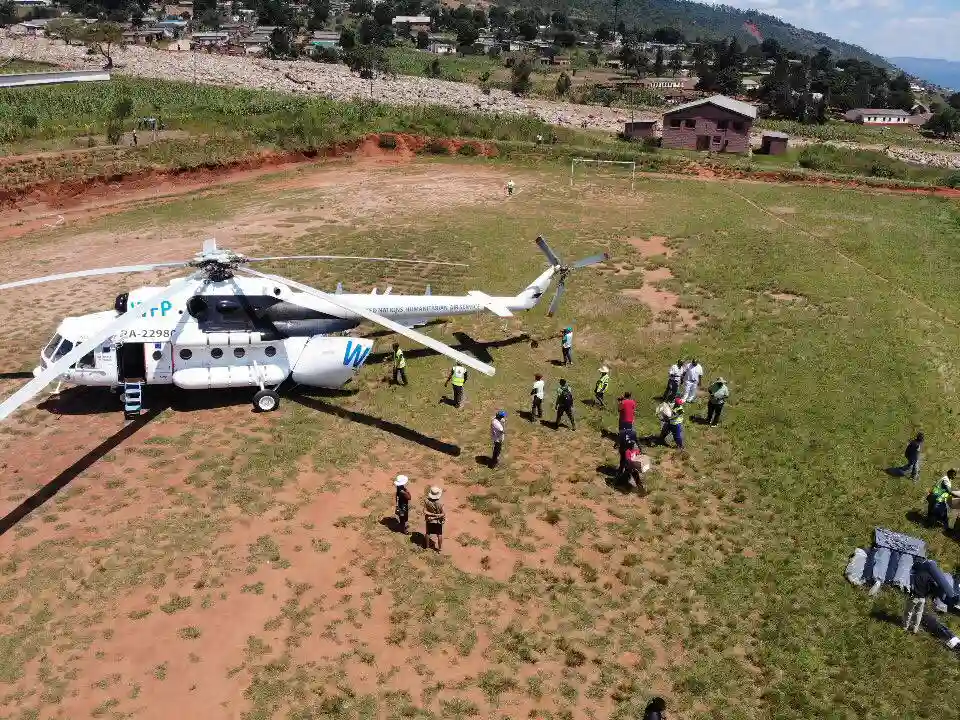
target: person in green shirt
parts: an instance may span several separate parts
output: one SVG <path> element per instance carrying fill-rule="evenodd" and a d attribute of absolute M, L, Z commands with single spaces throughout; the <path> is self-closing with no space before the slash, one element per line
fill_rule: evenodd
<path fill-rule="evenodd" d="M 726 401 L 730 394 L 729 389 L 724 378 L 720 377 L 713 383 L 709 386 L 708 391 L 709 396 L 706 422 L 713 427 L 719 424 L 721 414 Z"/>
<path fill-rule="evenodd" d="M 393 343 L 393 384 L 407 386 L 407 379 L 405 370 L 406 366 L 406 361 L 405 356 L 398 343 Z"/>
<path fill-rule="evenodd" d="M 595 399 L 597 404 L 601 409 L 605 409 L 604 401 L 604 397 L 609 384 L 609 368 L 604 365 L 599 369 L 600 375 L 595 385 Z"/>

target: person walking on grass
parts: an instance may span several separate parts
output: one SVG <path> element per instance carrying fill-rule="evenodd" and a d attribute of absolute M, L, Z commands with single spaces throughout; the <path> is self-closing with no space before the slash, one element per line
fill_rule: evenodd
<path fill-rule="evenodd" d="M 573 338 L 573 327 L 566 327 L 561 334 L 561 340 L 562 362 L 564 366 L 573 364 L 572 354 Z"/>
<path fill-rule="evenodd" d="M 684 374 L 684 386 L 682 394 L 685 403 L 695 402 L 697 398 L 697 393 L 701 385 L 702 377 L 704 372 L 703 368 L 696 359 L 692 359 L 690 363 L 687 367 Z"/>
<path fill-rule="evenodd" d="M 545 395 L 545 382 L 541 374 L 536 374 L 534 382 L 530 393 L 532 401 L 531 406 L 531 422 L 543 418 L 543 402 Z"/>
<path fill-rule="evenodd" d="M 618 398 L 619 424 L 619 428 L 621 431 L 626 427 L 633 428 L 635 420 L 636 405 L 636 401 L 632 399 L 631 392 L 627 391 L 622 397 Z"/>
<path fill-rule="evenodd" d="M 451 370 L 445 383 L 445 388 L 448 384 L 452 384 L 453 390 L 453 402 L 456 408 L 462 408 L 465 384 L 468 374 L 466 368 L 457 363 Z"/>
<path fill-rule="evenodd" d="M 400 532 L 406 535 L 408 531 L 409 509 L 409 505 L 412 499 L 411 493 L 407 487 L 408 481 L 408 477 L 404 475 L 398 475 L 394 482 L 396 494 L 396 508 L 395 512 Z"/>
<path fill-rule="evenodd" d="M 914 564 L 911 572 L 909 593 L 905 605 L 902 623 L 903 629 L 908 632 L 918 633 L 925 607 L 926 599 L 933 595 L 938 595 L 940 591 L 939 585 L 925 562 L 919 562 Z"/>
<path fill-rule="evenodd" d="M 435 548 L 438 553 L 442 550 L 442 544 L 443 526 L 445 522 L 445 512 L 441 501 L 442 489 L 437 486 L 431 486 L 424 500 L 425 532 L 425 548 L 429 550 L 432 536 L 435 541 Z"/>
<path fill-rule="evenodd" d="M 924 440 L 924 435 L 921 431 L 914 439 L 909 442 L 904 452 L 906 463 L 903 467 L 899 468 L 899 474 L 902 476 L 908 476 L 914 481 L 918 479 L 919 475 L 921 461 L 920 454 Z"/>
<path fill-rule="evenodd" d="M 669 368 L 666 388 L 662 398 L 663 401 L 672 402 L 677 396 L 679 392 L 681 380 L 685 369 L 683 361 L 678 359 L 676 363 Z"/>
<path fill-rule="evenodd" d="M 665 407 L 668 403 L 663 403 L 658 408 L 658 415 L 661 419 L 662 425 L 661 433 L 659 437 L 660 444 L 666 445 L 666 439 L 668 435 L 672 435 L 678 449 L 683 450 L 684 446 L 683 430 L 684 408 L 685 401 L 683 397 L 679 397 L 674 400 L 672 407 Z"/>
<path fill-rule="evenodd" d="M 507 414 L 503 409 L 497 411 L 491 423 L 491 431 L 492 449 L 490 465 L 491 469 L 497 467 L 500 458 L 505 437 L 505 422 Z"/>
<path fill-rule="evenodd" d="M 708 387 L 709 400 L 706 421 L 711 426 L 719 425 L 720 417 L 726 401 L 730 394 L 729 389 L 724 378 L 720 377 Z"/>
<path fill-rule="evenodd" d="M 565 379 L 560 379 L 556 397 L 555 406 L 556 412 L 555 429 L 559 429 L 561 420 L 564 415 L 568 417 L 571 425 L 571 429 L 576 430 L 573 408 L 574 402 L 572 390 Z"/>
<path fill-rule="evenodd" d="M 609 368 L 605 365 L 599 368 L 600 376 L 595 385 L 595 400 L 601 409 L 605 409 L 604 400 L 604 396 L 609 384 Z"/>
<path fill-rule="evenodd" d="M 514 193 L 515 189 L 515 185 L 514 181 L 510 180 L 509 180 L 506 185 L 508 196 L 512 196 Z"/>
<path fill-rule="evenodd" d="M 392 346 L 393 350 L 393 384 L 407 386 L 407 379 L 405 371 L 406 365 L 406 360 L 403 351 L 400 347 L 399 343 L 394 342 Z"/>

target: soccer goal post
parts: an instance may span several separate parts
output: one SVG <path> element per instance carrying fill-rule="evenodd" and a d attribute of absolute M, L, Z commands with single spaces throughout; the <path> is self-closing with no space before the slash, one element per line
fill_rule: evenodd
<path fill-rule="evenodd" d="M 575 157 L 571 159 L 570 174 L 570 186 L 573 187 L 575 178 L 576 168 L 580 165 L 595 165 L 599 171 L 605 166 L 623 166 L 630 169 L 631 189 L 634 190 L 635 180 L 635 171 L 636 163 L 633 161 L 622 161 L 602 160 L 589 158 Z"/>

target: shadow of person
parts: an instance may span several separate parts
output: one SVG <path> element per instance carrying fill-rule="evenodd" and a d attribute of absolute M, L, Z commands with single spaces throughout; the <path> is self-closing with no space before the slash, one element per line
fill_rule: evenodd
<path fill-rule="evenodd" d="M 475 460 L 476 464 L 486 467 L 490 467 L 492 460 L 491 456 L 481 455 L 476 455 Z"/>
<path fill-rule="evenodd" d="M 389 517 L 384 517 L 378 522 L 383 526 L 395 533 L 402 533 L 402 528 L 399 522 L 395 516 L 387 516 Z"/>
<path fill-rule="evenodd" d="M 415 545 L 423 549 L 427 549 L 427 539 L 423 532 L 415 531 L 410 533 L 410 542 Z"/>
<path fill-rule="evenodd" d="M 901 467 L 888 467 L 883 470 L 886 474 L 892 477 L 904 477 L 905 473 Z"/>
<path fill-rule="evenodd" d="M 526 410 L 520 410 L 516 412 L 520 418 L 524 420 L 529 422 L 533 422 L 534 418 L 532 411 Z"/>
<path fill-rule="evenodd" d="M 701 415 L 691 415 L 690 418 L 693 423 L 700 425 L 707 425 L 708 423 L 706 417 Z"/>
<path fill-rule="evenodd" d="M 921 527 L 931 527 L 931 523 L 928 522 L 926 514 L 915 509 L 911 509 L 905 513 L 905 519 Z"/>

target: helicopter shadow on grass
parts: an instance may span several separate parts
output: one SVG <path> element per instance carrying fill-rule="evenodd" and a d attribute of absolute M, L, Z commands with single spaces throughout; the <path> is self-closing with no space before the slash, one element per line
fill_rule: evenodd
<path fill-rule="evenodd" d="M 504 339 L 486 342 L 477 341 L 465 332 L 459 331 L 452 333 L 458 343 L 450 346 L 459 351 L 469 353 L 482 362 L 492 363 L 494 359 L 490 352 L 491 349 L 497 349 L 531 341 L 530 336 L 525 333 Z M 418 347 L 403 351 L 408 360 L 439 355 L 437 351 L 424 347 Z M 393 359 L 393 352 L 391 350 L 375 353 L 371 353 L 367 360 L 368 364 L 388 361 Z"/>
<path fill-rule="evenodd" d="M 154 408 L 125 425 L 119 430 L 81 457 L 0 519 L 0 536 L 15 528 L 17 524 L 54 497 L 72 481 L 99 460 L 130 438 L 160 414 L 162 408 Z"/>
<path fill-rule="evenodd" d="M 396 422 L 380 418 L 358 411 L 345 408 L 326 402 L 325 398 L 330 395 L 319 396 L 313 392 L 309 394 L 301 392 L 297 391 L 288 395 L 289 399 L 313 410 L 387 432 L 407 441 L 415 443 L 429 449 L 451 456 L 456 457 L 461 454 L 461 448 L 455 444 L 423 434 L 419 431 Z"/>

